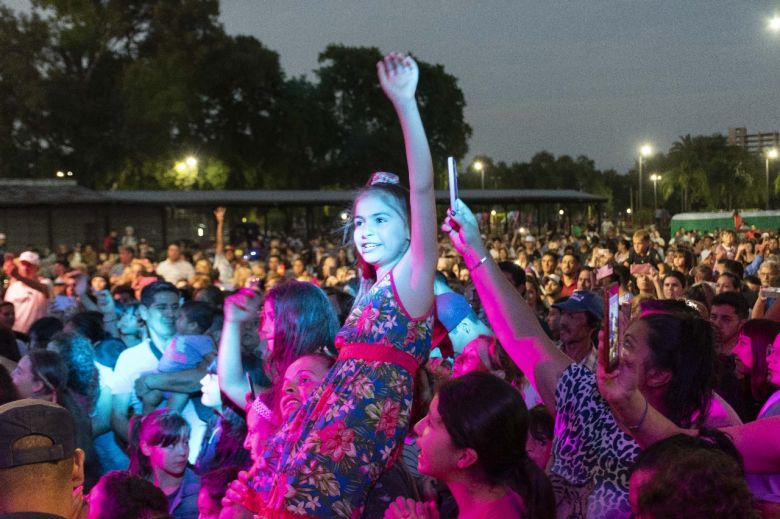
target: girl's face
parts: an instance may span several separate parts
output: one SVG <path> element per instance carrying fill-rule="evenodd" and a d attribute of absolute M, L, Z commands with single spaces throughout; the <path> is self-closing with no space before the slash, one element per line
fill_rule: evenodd
<path fill-rule="evenodd" d="M 250 410 L 247 414 L 247 434 L 244 442 L 243 447 L 250 452 L 251 459 L 256 463 L 263 458 L 264 451 L 267 440 L 277 429 L 268 421 L 262 418 L 255 412 Z"/>
<path fill-rule="evenodd" d="M 737 341 L 733 352 L 736 357 L 736 371 L 743 375 L 749 375 L 752 373 L 753 365 L 753 361 L 751 341 L 749 337 L 743 333 L 739 333 Z"/>
<path fill-rule="evenodd" d="M 458 461 L 464 451 L 454 446 L 438 411 L 438 395 L 431 402 L 428 414 L 415 425 L 414 430 L 418 436 L 417 443 L 420 451 L 418 455 L 418 470 L 423 474 L 445 481 L 455 472 L 459 469 Z"/>
<path fill-rule="evenodd" d="M 778 335 L 772 344 L 767 348 L 767 356 L 768 374 L 767 376 L 769 384 L 780 389 L 780 335 Z"/>
<path fill-rule="evenodd" d="M 534 307 L 537 303 L 538 299 L 538 295 L 535 284 L 531 282 L 526 282 L 526 288 L 525 299 L 529 306 Z"/>
<path fill-rule="evenodd" d="M 185 428 L 181 432 L 177 441 L 169 446 L 164 447 L 160 445 L 150 445 L 144 442 L 141 443 L 142 453 L 148 457 L 153 470 L 161 470 L 173 476 L 179 476 L 183 474 L 188 462 L 189 448 L 189 430 Z"/>
<path fill-rule="evenodd" d="M 106 289 L 107 285 L 106 280 L 100 276 L 96 276 L 91 279 L 91 286 L 95 292 L 100 291 Z"/>
<path fill-rule="evenodd" d="M 283 394 L 280 401 L 280 406 L 283 420 L 287 420 L 292 413 L 300 407 L 321 384 L 327 374 L 329 369 L 320 358 L 312 356 L 304 356 L 293 362 L 285 372 L 283 380 Z"/>
<path fill-rule="evenodd" d="M 678 299 L 682 296 L 684 291 L 681 283 L 676 277 L 672 276 L 668 276 L 664 278 L 663 287 L 663 294 L 666 299 Z"/>
<path fill-rule="evenodd" d="M 457 378 L 471 372 L 489 372 L 488 368 L 482 361 L 480 354 L 480 348 L 484 346 L 482 340 L 474 340 L 467 344 L 461 354 L 456 357 L 454 363 L 452 377 Z"/>
<path fill-rule="evenodd" d="M 273 352 L 275 329 L 275 321 L 274 304 L 273 300 L 267 298 L 262 306 L 260 322 L 258 333 L 261 343 L 265 342 L 267 351 L 269 353 Z"/>
<path fill-rule="evenodd" d="M 375 193 L 370 193 L 361 197 L 355 205 L 353 240 L 358 252 L 365 262 L 377 268 L 391 265 L 398 261 L 406 250 L 409 240 L 409 232 L 406 219 L 397 208 L 392 205 L 383 197 Z"/>
<path fill-rule="evenodd" d="M 221 395 L 219 387 L 217 375 L 213 373 L 207 373 L 200 381 L 202 394 L 201 401 L 204 406 L 212 408 L 219 408 L 222 404 Z"/>

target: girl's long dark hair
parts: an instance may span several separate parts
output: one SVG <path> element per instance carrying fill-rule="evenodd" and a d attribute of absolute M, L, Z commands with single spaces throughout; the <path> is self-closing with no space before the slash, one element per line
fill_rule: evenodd
<path fill-rule="evenodd" d="M 526 440 L 528 432 L 528 411 L 519 392 L 507 382 L 487 373 L 473 372 L 445 383 L 438 392 L 438 411 L 455 447 L 473 449 L 478 455 L 477 466 L 488 483 L 496 486 L 505 485 L 522 497 L 525 507 L 525 517 L 530 518 L 552 519 L 555 514 L 555 500 L 550 482 L 545 475 L 526 454 Z"/>
<path fill-rule="evenodd" d="M 334 309 L 326 295 L 321 289 L 310 283 L 291 280 L 275 286 L 265 296 L 272 301 L 274 310 L 274 347 L 267 360 L 267 371 L 272 382 L 270 390 L 271 409 L 278 415 L 278 403 L 281 396 L 281 382 L 286 369 L 297 359 L 308 354 L 333 350 L 335 335 L 338 329 L 338 324 Z"/>
<path fill-rule="evenodd" d="M 664 415 L 677 425 L 684 428 L 701 426 L 705 420 L 711 404 L 716 380 L 716 356 L 713 337 L 712 325 L 687 308 L 683 302 L 671 301 L 663 301 L 666 313 L 654 313 L 640 318 L 648 327 L 650 356 L 649 367 L 669 371 L 672 375 L 663 395 Z M 643 312 L 649 305 L 642 305 Z"/>
<path fill-rule="evenodd" d="M 751 347 L 752 365 L 751 375 L 747 377 L 750 393 L 757 402 L 761 403 L 765 402 L 771 392 L 767 379 L 767 349 L 780 331 L 780 323 L 767 319 L 753 319 L 746 322 L 740 332 L 749 338 Z"/>
<path fill-rule="evenodd" d="M 179 414 L 164 408 L 155 411 L 145 416 L 136 415 L 131 419 L 128 452 L 130 460 L 129 473 L 146 478 L 151 477 L 152 469 L 149 460 L 141 451 L 140 445 L 143 441 L 146 445 L 166 447 L 173 445 L 182 440 L 182 431 L 190 432 L 190 424 Z"/>

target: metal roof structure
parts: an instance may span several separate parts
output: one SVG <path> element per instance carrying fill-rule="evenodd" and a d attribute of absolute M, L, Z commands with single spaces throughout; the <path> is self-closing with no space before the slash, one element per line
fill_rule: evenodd
<path fill-rule="evenodd" d="M 231 190 L 185 191 L 142 190 L 132 191 L 94 191 L 78 185 L 75 180 L 52 180 L 0 179 L 0 207 L 40 205 L 76 205 L 115 204 L 169 206 L 207 206 L 222 205 L 297 206 L 347 205 L 354 199 L 356 190 L 331 191 L 311 190 Z M 460 191 L 459 195 L 465 202 L 481 204 L 544 203 L 603 203 L 607 201 L 606 197 L 573 190 L 502 190 L 496 189 L 480 190 L 471 189 Z M 449 196 L 448 191 L 436 190 L 437 202 L 447 203 Z"/>

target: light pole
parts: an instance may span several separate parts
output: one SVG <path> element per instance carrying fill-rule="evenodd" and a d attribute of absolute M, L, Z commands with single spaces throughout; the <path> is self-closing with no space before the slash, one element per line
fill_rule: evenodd
<path fill-rule="evenodd" d="M 637 206 L 638 210 L 641 210 L 643 206 L 642 186 L 643 166 L 643 162 L 645 157 L 651 156 L 653 152 L 653 148 L 649 144 L 645 144 L 640 147 L 639 161 L 638 182 L 638 201 Z"/>
<path fill-rule="evenodd" d="M 484 176 L 485 166 L 482 161 L 478 160 L 473 163 L 473 167 L 475 171 L 480 172 L 481 176 L 481 189 L 483 190 L 485 189 Z"/>
<path fill-rule="evenodd" d="M 766 173 L 766 210 L 770 210 L 770 159 L 774 160 L 778 158 L 778 152 L 777 148 L 771 148 L 766 151 L 765 155 L 766 163 L 765 161 L 766 167 L 765 171 Z"/>
<path fill-rule="evenodd" d="M 656 211 L 657 213 L 658 208 L 657 193 L 657 182 L 662 178 L 660 174 L 651 174 L 650 179 L 653 183 L 654 193 L 654 215 Z"/>

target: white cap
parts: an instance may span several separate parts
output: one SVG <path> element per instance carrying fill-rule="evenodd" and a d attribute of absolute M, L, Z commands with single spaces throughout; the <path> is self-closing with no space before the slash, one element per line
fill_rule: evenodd
<path fill-rule="evenodd" d="M 20 261 L 29 263 L 36 266 L 40 266 L 40 259 L 38 254 L 32 251 L 25 251 L 20 254 L 19 259 Z"/>

